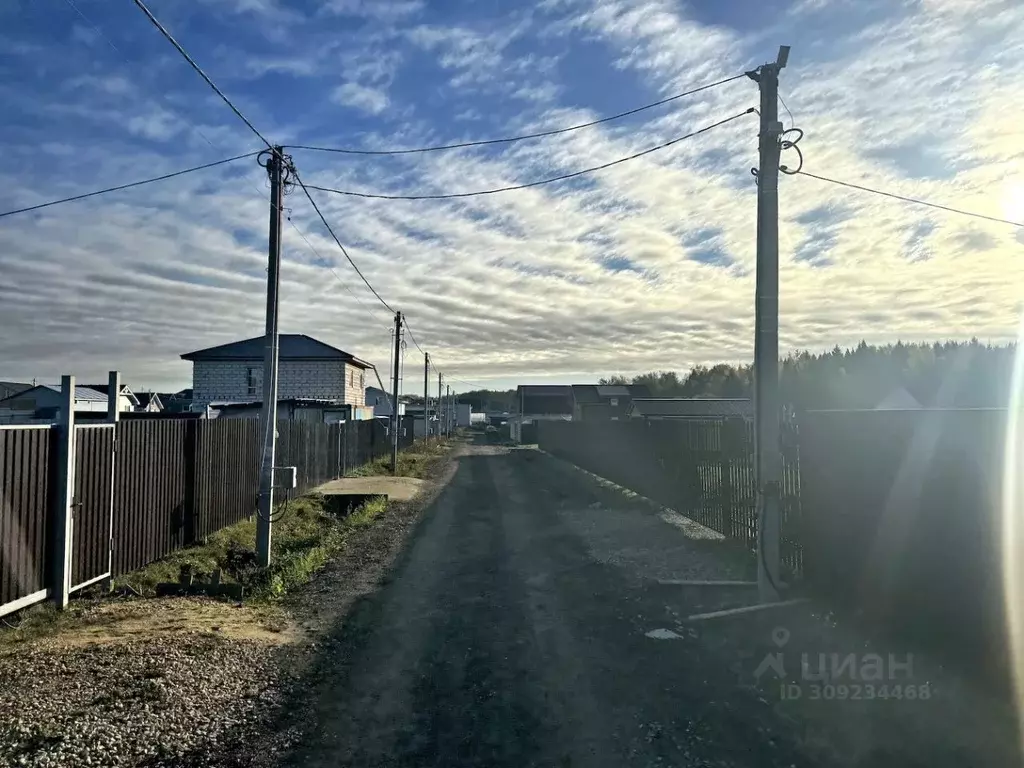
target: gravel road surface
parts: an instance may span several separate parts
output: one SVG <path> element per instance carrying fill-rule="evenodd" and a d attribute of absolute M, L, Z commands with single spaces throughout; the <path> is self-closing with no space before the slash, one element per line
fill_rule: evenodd
<path fill-rule="evenodd" d="M 657 579 L 730 577 L 715 554 L 690 545 L 680 530 L 649 509 L 619 499 L 609 504 L 608 492 L 582 474 L 539 452 L 473 445 L 425 518 L 388 584 L 375 597 L 362 601 L 338 629 L 296 710 L 305 726 L 291 761 L 302 766 L 553 766 L 808 765 L 769 703 L 753 690 L 741 690 L 729 665 L 710 665 L 666 598 L 681 588 L 659 584 Z"/>

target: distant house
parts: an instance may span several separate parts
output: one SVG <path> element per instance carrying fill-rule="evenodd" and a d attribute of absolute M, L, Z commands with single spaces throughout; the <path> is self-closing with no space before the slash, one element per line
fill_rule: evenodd
<path fill-rule="evenodd" d="M 133 391 L 126 384 L 121 384 L 120 393 L 120 398 L 121 402 L 119 410 L 123 412 L 128 412 L 137 410 L 139 405 L 139 400 Z M 89 389 L 100 392 L 105 398 L 109 391 L 109 385 L 105 383 L 103 384 L 87 384 L 83 386 Z"/>
<path fill-rule="evenodd" d="M 135 408 L 136 412 L 153 413 L 159 413 L 163 411 L 163 404 L 158 393 L 150 392 L 137 392 L 135 395 L 139 405 Z"/>
<path fill-rule="evenodd" d="M 572 385 L 574 404 L 573 419 L 593 421 L 600 420 L 617 420 L 625 417 L 629 405 L 636 397 L 649 397 L 650 393 L 646 385 Z"/>
<path fill-rule="evenodd" d="M 193 399 L 193 391 L 190 387 L 174 393 L 157 393 L 164 413 L 177 413 L 190 412 Z"/>
<path fill-rule="evenodd" d="M 388 392 L 379 388 L 370 386 L 365 389 L 364 397 L 366 407 L 373 407 L 373 413 L 375 417 L 386 418 L 391 418 L 392 414 L 392 409 L 391 405 L 392 395 Z M 402 416 L 406 414 L 406 404 L 399 402 L 399 415 Z"/>
<path fill-rule="evenodd" d="M 512 440 L 524 443 L 533 443 L 537 441 L 536 422 L 546 420 L 572 420 L 574 408 L 573 391 L 571 385 L 520 385 L 515 392 L 518 406 L 518 414 L 509 420 Z"/>
<path fill-rule="evenodd" d="M 708 398 L 637 398 L 632 400 L 626 414 L 629 418 L 653 420 L 676 419 L 707 419 L 731 417 L 753 418 L 754 412 L 753 401 L 748 399 Z"/>
<path fill-rule="evenodd" d="M 371 365 L 349 353 L 308 336 L 299 334 L 280 334 L 279 339 L 278 395 L 283 399 L 320 400 L 360 407 L 365 405 L 365 372 Z M 260 402 L 262 396 L 265 337 L 261 336 L 184 354 L 181 358 L 193 363 L 193 410 L 204 410 L 212 403 Z"/>
<path fill-rule="evenodd" d="M 62 400 L 61 387 L 57 385 L 37 385 L 0 401 L 0 423 L 43 423 L 58 421 Z M 88 419 L 104 418 L 107 412 L 107 394 L 89 386 L 76 386 L 74 409 L 76 418 Z M 123 392 L 119 400 L 119 412 L 130 412 L 135 408 L 132 402 Z"/>
<path fill-rule="evenodd" d="M 4 381 L 0 381 L 0 400 L 5 399 L 32 388 L 35 384 Z"/>

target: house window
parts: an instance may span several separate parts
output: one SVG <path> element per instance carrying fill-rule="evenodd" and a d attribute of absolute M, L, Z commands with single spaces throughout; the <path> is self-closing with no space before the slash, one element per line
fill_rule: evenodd
<path fill-rule="evenodd" d="M 610 406 L 613 407 L 618 407 L 618 398 L 616 397 L 612 397 L 614 398 L 610 398 Z"/>
<path fill-rule="evenodd" d="M 246 384 L 246 392 L 247 396 L 256 396 L 258 389 L 259 373 L 260 369 L 257 367 L 248 367 L 246 370 L 247 375 Z"/>
<path fill-rule="evenodd" d="M 354 387 L 355 383 L 355 378 L 354 371 L 350 370 L 349 383 L 349 385 Z"/>

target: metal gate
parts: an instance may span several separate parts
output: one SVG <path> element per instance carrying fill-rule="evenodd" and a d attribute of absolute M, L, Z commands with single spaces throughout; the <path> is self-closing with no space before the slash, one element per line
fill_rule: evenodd
<path fill-rule="evenodd" d="M 74 492 L 72 506 L 71 593 L 109 577 L 111 573 L 114 451 L 115 441 L 115 424 L 75 425 L 75 459 Z"/>

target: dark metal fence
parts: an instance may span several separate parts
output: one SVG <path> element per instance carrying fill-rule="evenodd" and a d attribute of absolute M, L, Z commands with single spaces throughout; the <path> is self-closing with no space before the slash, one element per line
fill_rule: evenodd
<path fill-rule="evenodd" d="M 739 418 L 710 420 L 635 420 L 591 422 L 541 421 L 537 422 L 540 448 L 656 501 L 754 549 L 757 535 L 752 423 Z M 802 570 L 800 472 L 795 427 L 784 428 L 784 444 L 781 553 L 783 563 L 795 575 Z"/>
<path fill-rule="evenodd" d="M 194 422 L 196 429 L 196 450 L 191 513 L 194 519 L 194 538 L 200 541 L 220 529 L 241 521 L 254 514 L 257 506 L 262 443 L 258 419 L 217 419 Z"/>
<path fill-rule="evenodd" d="M 175 419 L 157 418 L 76 427 L 75 472 L 71 586 L 74 590 L 101 578 L 126 574 L 256 513 L 263 442 L 257 419 Z M 29 596 L 38 600 L 51 583 L 52 526 L 56 481 L 56 428 L 0 428 L 0 615 L 21 606 Z M 391 446 L 387 426 L 378 420 L 330 424 L 296 421 L 279 421 L 276 465 L 297 468 L 297 494 L 305 493 L 368 462 L 390 455 Z M 413 443 L 413 420 L 406 416 L 399 442 L 404 449 Z"/>
<path fill-rule="evenodd" d="M 942 635 L 942 645 L 960 661 L 974 663 L 998 678 L 1011 678 L 1005 638 L 1007 597 L 1016 601 L 1020 596 L 1004 594 L 1004 552 L 1019 552 L 1020 538 L 1004 549 L 1005 536 L 1016 527 L 1004 528 L 1002 497 L 1007 410 L 846 411 L 806 413 L 802 420 L 804 530 L 808 587 L 832 599 L 855 607 L 865 615 L 899 632 L 912 642 L 931 641 Z"/>
<path fill-rule="evenodd" d="M 114 550 L 113 573 L 119 575 L 137 569 L 185 545 L 192 540 L 192 527 L 187 525 L 187 510 L 189 499 L 186 466 L 194 466 L 196 421 L 172 420 L 131 420 L 117 424 L 117 446 L 114 487 Z"/>
<path fill-rule="evenodd" d="M 50 575 L 50 513 L 56 450 L 54 443 L 55 430 L 48 427 L 34 428 L 0 428 L 0 614 L 5 613 L 4 606 L 17 606 L 41 593 L 47 588 Z"/>
<path fill-rule="evenodd" d="M 75 425 L 75 465 L 72 528 L 71 575 L 71 591 L 76 590 L 110 575 L 111 560 L 112 485 L 113 479 L 115 426 L 111 424 Z"/>

